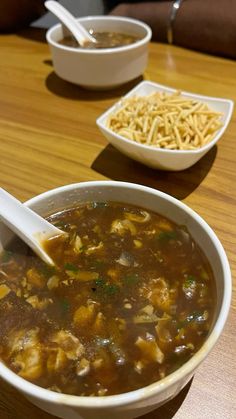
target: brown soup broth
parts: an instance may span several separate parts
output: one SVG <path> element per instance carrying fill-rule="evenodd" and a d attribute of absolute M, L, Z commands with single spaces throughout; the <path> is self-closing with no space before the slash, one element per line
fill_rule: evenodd
<path fill-rule="evenodd" d="M 203 344 L 212 324 L 216 290 L 212 270 L 206 258 L 185 227 L 177 225 L 168 219 L 155 213 L 129 205 L 111 202 L 93 202 L 53 215 L 48 220 L 68 233 L 65 238 L 55 238 L 47 241 L 44 246 L 56 263 L 56 268 L 49 267 L 30 252 L 14 247 L 2 253 L 0 267 L 0 356 L 4 363 L 20 376 L 38 385 L 52 390 L 69 394 L 91 396 L 117 394 L 137 389 L 159 380 L 174 371 L 189 359 Z"/>
<path fill-rule="evenodd" d="M 122 33 L 114 32 L 92 32 L 92 36 L 96 39 L 96 43 L 92 42 L 88 42 L 82 47 L 80 47 L 74 37 L 69 35 L 60 40 L 59 44 L 75 48 L 92 49 L 115 48 L 131 44 L 136 42 L 140 40 L 141 38 L 131 35 Z"/>

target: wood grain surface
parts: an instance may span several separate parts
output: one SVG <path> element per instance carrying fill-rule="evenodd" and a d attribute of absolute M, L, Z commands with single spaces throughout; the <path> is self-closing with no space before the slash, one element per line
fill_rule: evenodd
<path fill-rule="evenodd" d="M 233 293 L 232 304 L 228 320 L 221 338 L 209 356 L 197 371 L 192 381 L 177 397 L 156 411 L 143 417 L 142 419 L 236 419 L 236 254 L 236 116 L 235 112 L 228 128 L 221 140 L 207 155 L 191 168 L 182 172 L 164 172 L 150 169 L 124 156 L 107 143 L 95 124 L 96 118 L 142 79 L 142 78 L 117 89 L 106 92 L 88 91 L 59 79 L 53 69 L 49 49 L 45 41 L 45 31 L 29 29 L 14 35 L 0 35 L 0 185 L 18 198 L 23 201 L 49 189 L 66 184 L 88 180 L 111 179 L 140 183 L 161 190 L 174 196 L 183 201 L 200 214 L 216 232 L 226 251 L 231 265 L 233 280 Z M 236 100 L 236 62 L 200 54 L 175 47 L 151 43 L 150 48 L 149 63 L 144 78 L 176 88 L 193 92 Z M 30 404 L 19 392 L 0 380 L 0 419 L 49 419 L 53 417 Z"/>

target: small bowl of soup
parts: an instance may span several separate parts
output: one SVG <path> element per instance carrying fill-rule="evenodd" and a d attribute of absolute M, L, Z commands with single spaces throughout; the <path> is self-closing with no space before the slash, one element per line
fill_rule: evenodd
<path fill-rule="evenodd" d="M 42 194 L 30 200 L 25 204 L 68 233 L 63 239 L 59 237 L 44 242 L 45 248 L 55 262 L 55 267 L 48 266 L 21 243 L 13 238 L 9 241 L 8 231 L 3 231 L 1 224 L 0 238 L 4 248 L 0 256 L 0 319 L 1 323 L 0 346 L 0 376 L 24 394 L 32 403 L 58 417 L 79 419 L 136 418 L 155 409 L 179 393 L 211 350 L 222 332 L 229 310 L 231 294 L 231 277 L 229 265 L 224 249 L 213 231 L 201 217 L 183 203 L 164 193 L 141 185 L 111 181 L 96 181 L 64 186 Z"/>
<path fill-rule="evenodd" d="M 147 65 L 148 57 L 148 44 L 151 38 L 152 34 L 150 27 L 141 21 L 124 17 L 102 16 L 94 16 L 90 17 L 84 17 L 77 20 L 96 38 L 97 43 L 88 44 L 84 47 L 80 47 L 69 33 L 67 33 L 61 24 L 53 26 L 47 33 L 46 37 L 51 50 L 54 68 L 57 75 L 67 81 L 92 89 L 107 89 L 115 87 L 130 81 L 142 75 Z"/>

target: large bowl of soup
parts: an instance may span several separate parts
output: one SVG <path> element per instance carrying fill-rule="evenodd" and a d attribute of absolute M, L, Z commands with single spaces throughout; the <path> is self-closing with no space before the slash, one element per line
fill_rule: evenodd
<path fill-rule="evenodd" d="M 148 44 L 151 38 L 152 33 L 150 27 L 141 21 L 124 17 L 102 16 L 82 17 L 77 20 L 97 39 L 97 44 L 89 44 L 85 47 L 79 47 L 67 31 L 59 23 L 48 30 L 46 37 L 52 54 L 53 63 L 56 74 L 64 80 L 93 89 L 105 89 L 115 87 L 132 80 L 142 75 L 147 65 L 148 57 Z"/>
<path fill-rule="evenodd" d="M 3 247 L 0 257 L 0 317 L 1 323 L 0 344 L 0 376 L 24 394 L 31 402 L 46 411 L 61 418 L 86 419 L 135 418 L 155 409 L 179 393 L 214 346 L 221 333 L 227 318 L 231 296 L 231 277 L 229 264 L 224 249 L 212 229 L 198 214 L 181 202 L 162 192 L 143 186 L 129 183 L 110 181 L 96 181 L 63 186 L 44 193 L 30 200 L 25 204 L 63 230 L 68 234 L 44 241 L 44 246 L 55 262 L 54 268 L 45 264 L 1 225 L 0 237 Z"/>

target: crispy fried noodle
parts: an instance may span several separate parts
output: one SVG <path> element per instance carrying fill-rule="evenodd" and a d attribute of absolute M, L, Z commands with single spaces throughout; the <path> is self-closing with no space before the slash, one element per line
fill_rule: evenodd
<path fill-rule="evenodd" d="M 177 91 L 172 94 L 167 94 L 164 92 L 156 92 L 146 96 L 136 96 L 122 100 L 120 108 L 107 119 L 106 126 L 111 130 L 127 139 L 134 141 L 140 144 L 173 150 L 194 150 L 204 146 L 212 140 L 219 129 L 222 125 L 221 119 L 222 113 L 213 110 L 205 103 L 197 100 L 182 96 L 181 92 Z"/>

